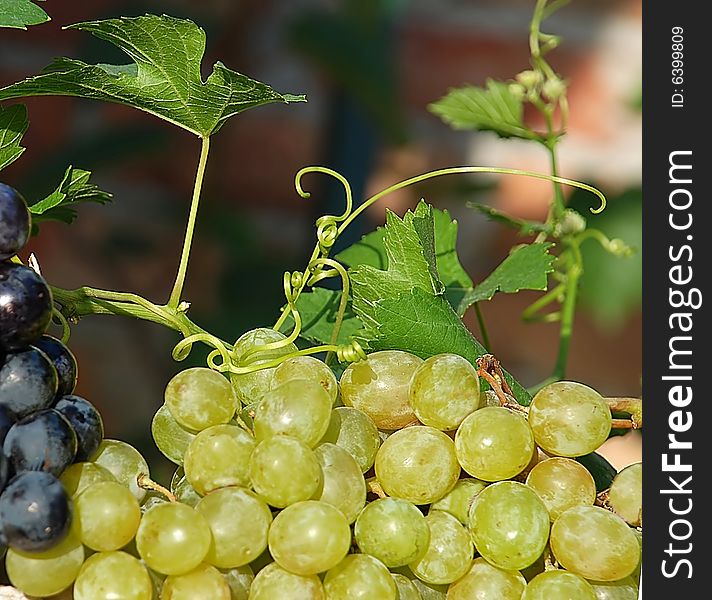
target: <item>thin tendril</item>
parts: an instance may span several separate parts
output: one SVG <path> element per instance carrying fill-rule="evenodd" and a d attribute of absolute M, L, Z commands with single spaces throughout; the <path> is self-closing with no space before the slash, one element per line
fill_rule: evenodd
<path fill-rule="evenodd" d="M 52 309 L 53 318 L 57 320 L 62 327 L 62 334 L 60 340 L 65 344 L 69 341 L 71 334 L 71 329 L 68 321 L 61 311 L 54 307 Z"/>

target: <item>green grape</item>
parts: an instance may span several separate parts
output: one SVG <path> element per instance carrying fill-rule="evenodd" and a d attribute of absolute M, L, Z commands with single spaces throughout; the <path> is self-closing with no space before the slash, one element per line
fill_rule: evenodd
<path fill-rule="evenodd" d="M 356 521 L 355 530 L 356 542 L 363 553 L 373 556 L 390 568 L 407 565 L 422 557 L 427 550 L 430 539 L 430 531 L 425 518 L 418 508 L 408 501 L 396 498 L 382 498 L 368 504 L 363 510 Z"/>
<path fill-rule="evenodd" d="M 60 481 L 63 485 L 69 497 L 73 499 L 77 496 L 89 486 L 95 483 L 106 481 L 117 481 L 113 474 L 106 468 L 96 463 L 90 462 L 79 462 L 71 465 L 64 470 L 60 477 Z"/>
<path fill-rule="evenodd" d="M 224 577 L 215 567 L 205 564 L 200 564 L 193 570 L 181 575 L 168 576 L 163 583 L 160 595 L 160 600 L 231 600 L 230 589 Z"/>
<path fill-rule="evenodd" d="M 329 425 L 322 441 L 336 444 L 350 453 L 358 463 L 362 473 L 366 473 L 374 464 L 376 454 L 381 443 L 378 430 L 372 419 L 365 413 L 360 410 L 349 407 L 338 407 L 332 410 Z"/>
<path fill-rule="evenodd" d="M 323 586 L 319 578 L 315 575 L 299 575 L 285 570 L 276 563 L 271 563 L 257 573 L 249 591 L 249 600 L 326 600 Z"/>
<path fill-rule="evenodd" d="M 594 480 L 590 473 L 584 466 L 572 459 L 555 457 L 538 463 L 529 473 L 526 480 L 526 484 L 536 491 L 548 509 L 552 522 L 567 509 L 579 505 L 593 505 L 596 497 L 596 488 Z"/>
<path fill-rule="evenodd" d="M 152 436 L 156 445 L 161 453 L 172 462 L 179 465 L 183 464 L 183 457 L 188 446 L 195 437 L 195 434 L 181 427 L 171 414 L 167 406 L 164 403 L 155 414 L 152 421 L 151 428 Z"/>
<path fill-rule="evenodd" d="M 589 581 L 594 591 L 596 600 L 638 600 L 639 592 L 638 586 L 632 577 L 628 576 L 620 580 L 609 582 Z"/>
<path fill-rule="evenodd" d="M 415 584 L 403 574 L 397 573 L 390 573 L 396 585 L 398 593 L 397 596 L 398 600 L 422 600 L 422 597 Z"/>
<path fill-rule="evenodd" d="M 214 491 L 202 499 L 196 506 L 196 510 L 206 518 L 212 534 L 212 542 L 205 562 L 221 568 L 231 568 L 246 565 L 260 555 L 267 548 L 267 537 L 272 518 L 269 506 L 249 490 L 237 487 L 229 487 Z"/>
<path fill-rule="evenodd" d="M 426 359 L 414 372 L 409 389 L 410 403 L 418 419 L 424 424 L 444 431 L 456 429 L 465 418 L 480 407 L 480 387 L 477 372 L 470 362 L 456 354 L 440 354 Z"/>
<path fill-rule="evenodd" d="M 338 394 L 338 383 L 336 377 L 331 369 L 322 361 L 312 356 L 298 356 L 287 359 L 275 368 L 271 382 L 271 389 L 291 380 L 308 380 L 319 384 L 325 389 L 331 400 L 332 405 L 336 402 Z"/>
<path fill-rule="evenodd" d="M 526 586 L 526 580 L 518 571 L 501 569 L 490 564 L 484 558 L 476 558 L 465 575 L 450 585 L 447 595 L 447 600 L 520 600 Z"/>
<path fill-rule="evenodd" d="M 522 483 L 511 481 L 503 481 L 488 486 L 475 498 L 470 511 L 469 526 L 476 549 L 488 562 L 500 568 L 510 570 L 520 570 L 530 565 L 542 554 L 549 536 L 550 521 L 548 512 L 543 502 L 533 490 Z"/>
<path fill-rule="evenodd" d="M 458 480 L 454 487 L 444 496 L 430 506 L 430 510 L 441 510 L 450 513 L 466 526 L 469 519 L 469 510 L 475 496 L 486 487 L 487 483 L 474 478 L 464 478 Z"/>
<path fill-rule="evenodd" d="M 381 600 L 398 600 L 398 590 L 395 582 L 388 570 L 381 562 L 371 556 L 364 554 L 352 554 L 345 557 L 340 563 L 329 570 L 324 579 L 324 587 L 327 600 L 369 600 L 377 598 Z"/>
<path fill-rule="evenodd" d="M 182 469 L 179 469 L 182 475 L 171 482 L 171 491 L 179 502 L 195 507 L 202 497 L 191 485 L 183 473 Z"/>
<path fill-rule="evenodd" d="M 448 584 L 455 581 L 467 573 L 472 561 L 474 552 L 472 540 L 466 529 L 461 525 L 457 519 L 448 513 L 437 511 L 431 511 L 425 519 L 430 530 L 430 539 L 425 553 L 408 566 L 419 579 L 432 584 Z"/>
<path fill-rule="evenodd" d="M 569 457 L 581 456 L 594 451 L 607 439 L 611 428 L 611 415 L 607 404 L 600 394 L 591 388 L 580 383 L 563 381 L 550 384 L 543 388 L 535 395 L 529 408 L 529 423 L 532 429 L 536 443 L 548 454 Z"/>
<path fill-rule="evenodd" d="M 359 466 L 353 457 L 344 449 L 334 444 L 328 443 L 323 443 L 313 450 L 321 468 L 323 475 L 323 487 L 320 495 L 317 499 L 335 507 L 343 513 L 349 523 L 354 522 L 366 503 L 366 484 Z"/>
<path fill-rule="evenodd" d="M 454 487 L 460 474 L 460 468 L 452 439 L 442 432 L 434 428 L 425 426 L 411 426 L 396 432 L 387 438 L 378 451 L 375 462 L 376 477 L 386 493 L 390 496 L 402 498 L 419 505 L 431 503 L 441 498 Z"/>
<path fill-rule="evenodd" d="M 633 532 L 636 537 L 638 543 L 641 556 L 636 567 L 631 575 L 636 585 L 640 586 L 640 582 L 642 563 L 642 531 L 635 529 L 634 528 Z"/>
<path fill-rule="evenodd" d="M 540 574 L 530 581 L 520 600 L 597 600 L 593 588 L 586 580 L 573 573 L 561 570 L 551 570 Z"/>
<path fill-rule="evenodd" d="M 199 433 L 190 444 L 185 454 L 183 467 L 187 479 L 198 494 L 202 495 L 219 488 L 235 485 L 246 487 L 249 483 L 249 466 L 250 458 L 256 446 L 256 442 L 250 433 L 238 426 L 225 424 L 210 427 Z"/>
<path fill-rule="evenodd" d="M 408 579 L 416 589 L 420 595 L 417 600 L 445 600 L 448 587 L 448 585 L 442 585 L 426 583 L 417 578 L 408 567 L 401 567 L 393 570 L 394 574 L 398 574 Z"/>
<path fill-rule="evenodd" d="M 423 362 L 420 358 L 406 352 L 395 350 L 389 350 L 371 353 L 367 359 L 350 364 L 343 373 L 340 380 L 341 397 L 344 405 L 360 409 L 371 418 L 379 429 L 395 430 L 418 421 L 409 403 L 409 386 L 412 375 Z"/>
<path fill-rule="evenodd" d="M 341 512 L 329 504 L 317 501 L 305 501 L 288 506 L 275 517 L 269 533 L 269 550 L 275 561 L 284 569 L 300 575 L 313 575 L 334 567 L 346 556 L 351 544 L 351 534 L 349 524 Z"/>
<path fill-rule="evenodd" d="M 525 418 L 518 414 L 504 407 L 485 407 L 471 414 L 462 422 L 455 436 L 455 446 L 459 463 L 466 472 L 474 477 L 489 482 L 510 479 L 524 470 L 533 458 L 535 447 L 533 434 Z"/>
<path fill-rule="evenodd" d="M 138 528 L 141 517 L 141 511 L 138 502 L 128 489 L 117 482 L 98 482 L 86 488 L 74 501 L 74 516 L 72 525 L 82 543 L 94 550 L 101 551 L 118 550 L 130 542 L 134 537 Z"/>
<path fill-rule="evenodd" d="M 138 479 L 141 475 L 150 476 L 150 471 L 145 458 L 132 446 L 120 440 L 104 439 L 101 443 L 97 452 L 93 457 L 92 461 L 109 470 L 119 483 L 129 488 L 140 503 L 148 492 L 139 486 Z"/>
<path fill-rule="evenodd" d="M 250 592 L 250 588 L 255 577 L 250 565 L 243 566 L 221 571 L 230 590 L 231 600 L 247 600 Z"/>
<path fill-rule="evenodd" d="M 252 487 L 267 503 L 276 508 L 283 508 L 291 504 L 309 499 L 319 493 L 323 482 L 322 470 L 314 452 L 302 441 L 292 437 L 280 435 L 265 440 L 259 443 L 252 455 L 249 465 L 249 470 Z"/>
<path fill-rule="evenodd" d="M 74 600 L 152 600 L 153 594 L 153 586 L 148 571 L 140 561 L 127 553 L 118 551 L 96 553 L 89 557 L 83 565 L 74 585 Z"/>
<path fill-rule="evenodd" d="M 71 586 L 79 573 L 84 561 L 84 549 L 79 539 L 71 533 L 54 547 L 44 552 L 38 553 L 29 553 L 9 548 L 5 557 L 5 569 L 12 585 L 27 595 L 44 597 L 54 595 Z"/>
<path fill-rule="evenodd" d="M 624 519 L 630 526 L 639 527 L 642 525 L 642 463 L 635 463 L 621 470 L 614 478 L 609 490 L 608 501 L 614 512 Z"/>
<path fill-rule="evenodd" d="M 300 439 L 311 447 L 315 447 L 327 430 L 330 419 L 332 402 L 328 394 L 320 384 L 307 380 L 295 379 L 273 388 L 264 394 L 256 409 L 253 424 L 254 433 L 258 442 L 279 434 L 287 435 Z"/>
<path fill-rule="evenodd" d="M 264 345 L 282 341 L 288 339 L 281 333 L 269 328 L 256 328 L 245 333 L 234 343 L 233 358 L 242 366 L 244 356 L 251 367 L 289 354 L 298 350 L 293 343 L 274 349 L 259 352 L 259 360 L 251 362 L 258 354 L 254 354 L 246 357 L 247 353 L 253 350 L 257 350 Z M 263 394 L 269 390 L 275 367 L 270 367 L 243 374 L 230 373 L 230 378 L 238 399 L 245 405 L 259 401 Z"/>
<path fill-rule="evenodd" d="M 168 575 L 180 575 L 192 570 L 204 560 L 210 548 L 212 536 L 208 523 L 200 513 L 191 507 L 180 503 L 166 503 L 153 507 L 143 515 L 136 536 L 136 546 L 139 554 L 148 567 L 160 573 Z"/>
<path fill-rule="evenodd" d="M 561 566 L 588 579 L 600 581 L 615 581 L 632 574 L 640 560 L 640 549 L 635 534 L 620 517 L 602 508 L 593 506 L 571 508 L 563 513 L 554 523 L 551 530 L 550 544 L 554 555 Z"/>

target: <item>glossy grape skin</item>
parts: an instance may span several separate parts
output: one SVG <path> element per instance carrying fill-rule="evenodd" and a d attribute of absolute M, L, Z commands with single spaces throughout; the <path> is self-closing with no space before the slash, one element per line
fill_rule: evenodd
<path fill-rule="evenodd" d="M 481 557 L 474 560 L 466 574 L 449 586 L 447 594 L 447 600 L 520 600 L 527 584 L 525 579 L 517 570 L 504 570 L 490 564 Z"/>
<path fill-rule="evenodd" d="M 148 464 L 142 455 L 132 446 L 120 440 L 104 439 L 101 443 L 97 452 L 90 460 L 109 470 L 119 482 L 129 488 L 138 501 L 142 501 L 147 491 L 138 485 L 138 479 L 141 475 L 150 476 Z"/>
<path fill-rule="evenodd" d="M 611 413 L 605 401 L 594 389 L 579 383 L 562 381 L 550 384 L 543 388 L 535 395 L 529 408 L 529 422 L 537 444 L 548 454 L 567 457 L 575 457 L 584 455 L 594 451 L 607 439 L 611 428 Z"/>
<path fill-rule="evenodd" d="M 614 478 L 609 490 L 608 501 L 613 510 L 631 526 L 638 527 L 642 526 L 642 463 L 634 463 L 621 470 Z"/>
<path fill-rule="evenodd" d="M 379 429 L 395 430 L 418 421 L 409 403 L 409 386 L 412 375 L 424 361 L 418 357 L 403 351 L 389 350 L 369 354 L 367 360 L 351 363 L 342 374 L 340 381 L 341 397 L 344 405 L 356 408 L 366 413 L 374 422 Z"/>
<path fill-rule="evenodd" d="M 554 555 L 562 567 L 585 578 L 600 581 L 615 581 L 632 574 L 640 560 L 640 548 L 634 533 L 622 519 L 602 508 L 594 506 L 581 506 L 571 508 L 562 514 L 554 523 L 551 530 L 550 544 Z"/>
<path fill-rule="evenodd" d="M 29 239 L 31 224 L 30 213 L 25 200 L 19 192 L 4 183 L 0 183 L 0 260 L 5 260 L 17 254 L 25 245 Z"/>
<path fill-rule="evenodd" d="M 163 455 L 178 466 L 183 464 L 184 455 L 189 445 L 197 435 L 181 427 L 173 417 L 165 404 L 157 410 L 152 420 L 151 431 L 154 442 Z"/>
<path fill-rule="evenodd" d="M 620 580 L 609 582 L 589 581 L 594 591 L 596 600 L 638 600 L 639 594 L 638 586 L 632 577 L 628 576 Z"/>
<path fill-rule="evenodd" d="M 362 473 L 366 473 L 374 464 L 376 454 L 381 443 L 378 430 L 372 419 L 365 413 L 357 409 L 349 407 L 338 407 L 332 410 L 329 425 L 321 441 L 336 444 L 349 452 L 360 466 Z"/>
<path fill-rule="evenodd" d="M 467 526 L 469 519 L 469 510 L 475 496 L 489 484 L 475 478 L 463 478 L 458 480 L 454 487 L 444 496 L 437 501 L 431 504 L 430 510 L 441 510 L 449 513 L 458 519 L 462 525 Z"/>
<path fill-rule="evenodd" d="M 231 596 L 231 600 L 248 600 L 251 586 L 255 578 L 254 574 L 250 566 L 246 565 L 241 567 L 221 571 L 230 590 Z"/>
<path fill-rule="evenodd" d="M 46 333 L 33 343 L 34 347 L 39 349 L 45 353 L 52 363 L 57 373 L 58 381 L 57 397 L 73 394 L 77 381 L 77 361 L 70 349 L 60 340 Z"/>
<path fill-rule="evenodd" d="M 327 600 L 321 580 L 315 575 L 298 575 L 285 570 L 276 563 L 271 563 L 258 572 L 249 590 L 249 600 L 296 600 Z"/>
<path fill-rule="evenodd" d="M 288 381 L 295 380 L 308 380 L 316 383 L 323 387 L 331 400 L 332 405 L 337 400 L 338 394 L 338 383 L 336 377 L 331 369 L 322 361 L 312 356 L 295 356 L 284 361 L 275 368 L 270 383 L 270 389 L 273 389 Z"/>
<path fill-rule="evenodd" d="M 80 396 L 72 395 L 63 396 L 53 407 L 67 419 L 77 435 L 77 451 L 75 461 L 86 461 L 96 453 L 104 435 L 103 421 L 97 409 L 89 402 Z"/>
<path fill-rule="evenodd" d="M 440 354 L 427 359 L 414 372 L 409 388 L 410 403 L 419 421 L 426 425 L 445 431 L 456 429 L 465 418 L 480 407 L 480 385 L 476 370 L 467 360 L 456 354 Z"/>
<path fill-rule="evenodd" d="M 398 593 L 397 596 L 398 600 L 422 600 L 422 597 L 416 585 L 406 576 L 399 573 L 390 573 L 396 585 Z"/>
<path fill-rule="evenodd" d="M 347 556 L 337 565 L 328 571 L 324 579 L 324 586 L 327 600 L 368 600 L 377 598 L 381 600 L 398 600 L 398 590 L 396 584 L 388 570 L 381 562 L 371 556 L 364 554 L 352 554 Z"/>
<path fill-rule="evenodd" d="M 596 596 L 592 587 L 586 580 L 573 573 L 561 570 L 552 570 L 540 574 L 530 581 L 523 595 L 521 600 L 596 600 Z"/>
<path fill-rule="evenodd" d="M 574 460 L 566 458 L 554 457 L 538 463 L 529 473 L 526 480 L 526 484 L 536 491 L 548 509 L 552 522 L 565 511 L 569 508 L 580 505 L 593 505 L 596 497 L 596 488 L 594 479 L 588 470 L 582 465 Z"/>
<path fill-rule="evenodd" d="M 213 492 L 200 500 L 195 508 L 206 520 L 211 530 L 212 540 L 205 562 L 220 568 L 231 568 L 246 565 L 258 557 L 267 547 L 268 532 L 272 521 L 272 515 L 268 505 L 249 490 L 237 487 L 227 487 Z"/>
<path fill-rule="evenodd" d="M 216 371 L 202 367 L 194 367 L 180 372 L 171 379 L 166 387 L 164 396 L 166 405 L 175 421 L 182 427 L 194 432 L 198 432 L 215 425 L 229 423 L 238 407 L 238 402 L 229 381 L 222 375 Z"/>
<path fill-rule="evenodd" d="M 412 426 L 398 431 L 390 436 L 381 446 L 376 456 L 375 465 L 376 476 L 387 495 L 402 498 L 419 505 L 431 503 L 441 498 L 454 487 L 460 473 L 460 468 L 452 439 L 439 430 L 424 426 Z"/>
<path fill-rule="evenodd" d="M 29 553 L 10 548 L 5 559 L 5 567 L 12 585 L 28 595 L 45 597 L 60 593 L 74 582 L 84 562 L 85 554 L 82 544 L 75 536 L 69 535 L 51 549 L 37 553 Z"/>
<path fill-rule="evenodd" d="M 137 559 L 124 552 L 118 551 L 111 552 L 101 552 L 94 554 L 87 559 L 80 571 L 74 586 L 74 600 L 152 600 L 153 594 L 153 586 L 147 568 Z"/>
<path fill-rule="evenodd" d="M 365 505 L 367 492 L 366 484 L 360 469 L 354 458 L 344 449 L 334 444 L 324 443 L 314 449 L 315 455 L 320 464 L 323 476 L 323 483 L 320 496 L 315 499 L 328 503 L 340 510 L 344 515 L 349 523 L 353 523 Z"/>
<path fill-rule="evenodd" d="M 532 564 L 542 553 L 548 540 L 550 523 L 548 511 L 536 492 L 522 483 L 511 481 L 503 481 L 488 486 L 475 498 L 470 511 L 470 531 L 477 551 L 490 563 L 500 568 L 510 570 L 520 570 Z"/>
<path fill-rule="evenodd" d="M 52 311 L 52 296 L 49 288 L 43 278 L 32 269 L 23 265 L 8 262 L 0 264 L 0 298 L 4 299 L 0 307 L 0 350 L 11 351 L 19 350 L 29 345 L 40 337 L 45 331 L 50 323 Z"/>
<path fill-rule="evenodd" d="M 459 463 L 468 474 L 484 481 L 499 481 L 512 478 L 521 472 L 530 462 L 535 451 L 534 437 L 526 419 L 520 415 L 504 407 L 485 407 L 471 414 L 462 422 L 455 436 L 455 446 Z"/>
<path fill-rule="evenodd" d="M 167 577 L 163 584 L 160 595 L 160 600 L 230 600 L 230 588 L 222 575 L 215 567 L 205 564 L 201 564 L 190 572 L 180 575 Z"/>
<path fill-rule="evenodd" d="M 3 451 L 16 473 L 32 470 L 41 470 L 51 473 L 57 477 L 73 462 L 77 449 L 77 437 L 69 422 L 64 416 L 54 409 L 45 409 L 34 413 L 17 422 L 9 431 L 3 445 Z"/>
<path fill-rule="evenodd" d="M 69 466 L 62 474 L 59 479 L 68 495 L 72 499 L 76 497 L 89 486 L 95 483 L 109 481 L 116 482 L 117 480 L 109 470 L 96 463 L 90 462 L 78 462 Z"/>
<path fill-rule="evenodd" d="M 302 575 L 313 575 L 330 569 L 338 564 L 348 553 L 351 542 L 351 533 L 349 525 L 342 513 L 330 505 L 316 501 L 305 501 L 288 506 L 275 517 L 269 533 L 269 550 L 275 561 L 283 568 L 291 572 Z"/>
<path fill-rule="evenodd" d="M 0 353 L 0 406 L 4 407 L 12 418 L 17 421 L 37 411 L 50 407 L 56 395 L 58 384 L 57 373 L 51 361 L 45 353 L 38 349 L 30 347 L 26 349 L 3 356 Z"/>

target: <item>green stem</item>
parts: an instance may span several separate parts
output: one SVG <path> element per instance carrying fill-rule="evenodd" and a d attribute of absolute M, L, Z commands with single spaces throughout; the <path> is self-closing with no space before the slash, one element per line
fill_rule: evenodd
<path fill-rule="evenodd" d="M 537 319 L 537 313 L 542 309 L 558 299 L 565 292 L 565 286 L 562 283 L 551 290 L 527 307 L 522 313 L 523 320 L 528 321 L 533 321 Z"/>
<path fill-rule="evenodd" d="M 559 335 L 559 348 L 556 363 L 552 377 L 559 381 L 565 377 L 574 320 L 579 281 L 583 272 L 581 255 L 577 243 L 571 240 L 570 246 L 573 256 L 571 265 L 567 273 L 567 278 L 565 284 L 565 298 L 561 312 L 561 323 Z"/>
<path fill-rule="evenodd" d="M 482 338 L 482 343 L 485 348 L 492 354 L 492 349 L 486 325 L 478 302 L 474 304 L 474 306 L 476 315 Z"/>

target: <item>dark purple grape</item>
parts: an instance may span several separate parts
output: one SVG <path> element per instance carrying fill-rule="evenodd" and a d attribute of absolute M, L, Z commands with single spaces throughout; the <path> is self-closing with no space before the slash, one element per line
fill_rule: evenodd
<path fill-rule="evenodd" d="M 10 428 L 3 445 L 3 451 L 15 473 L 26 471 L 46 471 L 58 477 L 74 460 L 77 449 L 77 437 L 70 423 L 64 416 L 54 409 L 45 409 L 30 415 L 19 421 Z"/>
<path fill-rule="evenodd" d="M 0 404 L 0 447 L 1 447 L 7 434 L 9 430 L 15 422 L 15 420 L 9 410 Z"/>
<path fill-rule="evenodd" d="M 51 361 L 44 352 L 34 347 L 25 350 L 7 354 L 4 361 L 0 367 L 0 406 L 4 407 L 17 420 L 39 410 L 50 407 L 56 396 L 58 384 L 57 373 Z"/>
<path fill-rule="evenodd" d="M 75 357 L 66 345 L 58 339 L 52 336 L 45 334 L 32 345 L 43 351 L 53 363 L 58 375 L 58 383 L 57 398 L 73 393 L 77 380 L 77 363 Z"/>
<path fill-rule="evenodd" d="M 96 408 L 88 401 L 76 395 L 67 395 L 60 399 L 53 408 L 59 412 L 69 421 L 77 436 L 77 446 L 76 461 L 87 461 L 96 453 L 103 438 L 104 432 L 102 418 Z"/>
<path fill-rule="evenodd" d="M 52 311 L 52 300 L 51 291 L 42 277 L 29 267 L 14 263 L 6 262 L 0 264 L 0 321 L 0 350 L 11 351 L 22 349 L 40 338 L 50 323 Z"/>
<path fill-rule="evenodd" d="M 0 521 L 7 546 L 26 552 L 38 552 L 47 550 L 59 543 L 69 531 L 72 513 L 70 500 L 62 485 L 56 477 L 46 472 L 24 472 L 13 478 L 0 496 Z"/>
<path fill-rule="evenodd" d="M 29 238 L 31 225 L 30 214 L 24 199 L 16 190 L 6 184 L 0 183 L 0 260 L 4 260 L 13 256 L 23 248 Z"/>

